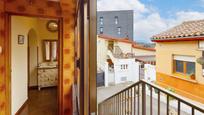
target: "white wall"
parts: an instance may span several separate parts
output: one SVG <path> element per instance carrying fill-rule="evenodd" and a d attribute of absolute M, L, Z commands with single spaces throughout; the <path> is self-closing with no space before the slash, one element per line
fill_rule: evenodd
<path fill-rule="evenodd" d="M 28 18 L 22 17 L 12 16 L 11 21 L 11 63 L 11 71 L 12 69 L 11 78 L 11 99 L 12 97 L 11 106 L 11 111 L 12 115 L 16 115 L 15 114 L 28 98 L 27 86 L 28 74 L 28 62 L 27 58 L 28 54 L 27 55 L 28 43 L 27 39 L 28 31 L 30 30 L 33 20 L 32 18 Z M 22 35 L 25 37 L 23 45 L 19 45 L 18 42 L 18 35 Z"/>
<path fill-rule="evenodd" d="M 108 62 L 105 62 L 105 66 L 104 70 L 105 76 L 104 75 L 105 79 L 104 82 L 105 80 L 105 87 L 107 87 L 109 82 L 109 73 L 108 66 Z"/>
<path fill-rule="evenodd" d="M 116 84 L 125 82 L 130 81 L 136 82 L 139 81 L 139 64 L 137 61 L 136 63 L 134 59 L 120 59 L 115 63 L 114 64 L 115 80 L 115 82 Z M 122 70 L 121 65 L 128 65 L 127 69 L 123 69 Z M 123 81 L 122 78 L 123 78 L 126 77 L 126 81 Z"/>
<path fill-rule="evenodd" d="M 144 69 L 144 79 L 150 81 L 156 81 L 156 69 L 155 65 L 145 64 Z"/>
<path fill-rule="evenodd" d="M 106 71 L 105 72 L 109 72 L 107 74 L 105 73 L 105 75 L 106 75 L 108 76 L 108 83 L 112 83 L 113 80 L 115 84 L 122 83 L 129 81 L 131 81 L 135 82 L 139 81 L 139 64 L 137 61 L 136 63 L 134 58 L 124 59 L 120 59 L 113 57 L 112 53 L 109 51 L 108 50 L 107 54 L 111 59 L 114 64 L 114 72 L 107 71 L 108 70 L 106 69 L 105 69 Z M 127 65 L 127 67 L 125 68 L 121 68 L 121 64 L 122 66 Z M 106 68 L 108 67 L 107 65 Z M 106 76 L 105 77 L 107 78 Z M 124 79 L 125 78 L 127 79 Z"/>

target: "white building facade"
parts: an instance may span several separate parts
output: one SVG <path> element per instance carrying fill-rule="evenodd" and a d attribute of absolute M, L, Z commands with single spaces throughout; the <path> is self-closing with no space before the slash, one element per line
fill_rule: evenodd
<path fill-rule="evenodd" d="M 153 55 L 155 54 L 155 50 L 136 46 L 135 43 L 127 39 L 124 39 L 110 38 L 102 36 L 98 36 L 97 43 L 97 65 L 103 72 L 104 70 L 104 85 L 106 86 L 113 85 L 121 83 L 130 82 L 135 82 L 139 81 L 140 77 L 140 68 L 141 62 L 137 61 L 136 62 L 135 56 L 142 56 L 149 55 Z"/>

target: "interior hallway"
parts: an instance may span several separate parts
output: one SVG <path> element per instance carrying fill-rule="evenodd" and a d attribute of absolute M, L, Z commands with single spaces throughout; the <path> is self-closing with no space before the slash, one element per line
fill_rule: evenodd
<path fill-rule="evenodd" d="M 55 87 L 53 88 L 47 88 L 43 89 L 40 91 L 39 91 L 36 89 L 29 90 L 29 94 L 28 94 L 29 96 L 28 101 L 26 105 L 22 111 L 21 111 L 19 115 L 57 115 L 57 109 L 58 111 L 57 104 L 57 88 Z"/>

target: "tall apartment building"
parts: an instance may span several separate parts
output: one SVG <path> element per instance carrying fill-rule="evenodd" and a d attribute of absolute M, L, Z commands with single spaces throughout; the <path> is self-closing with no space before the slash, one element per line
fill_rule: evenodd
<path fill-rule="evenodd" d="M 113 37 L 122 38 L 130 38 L 128 39 L 133 40 L 133 10 L 126 10 L 122 11 L 98 11 L 97 16 L 97 34 L 101 34 L 108 35 Z"/>

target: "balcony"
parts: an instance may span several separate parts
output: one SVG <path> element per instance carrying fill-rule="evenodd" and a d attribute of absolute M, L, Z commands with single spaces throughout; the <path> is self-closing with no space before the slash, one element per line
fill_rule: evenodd
<path fill-rule="evenodd" d="M 204 115 L 204 105 L 200 103 L 195 102 L 189 99 L 188 99 L 176 94 L 169 90 L 167 90 L 147 81 L 142 80 L 130 86 L 114 95 L 100 103 L 98 107 L 98 111 L 99 115 Z"/>

